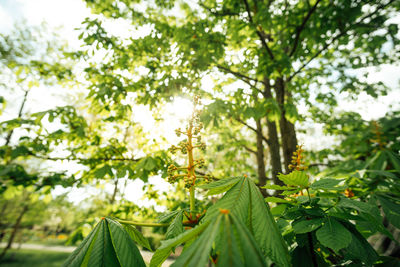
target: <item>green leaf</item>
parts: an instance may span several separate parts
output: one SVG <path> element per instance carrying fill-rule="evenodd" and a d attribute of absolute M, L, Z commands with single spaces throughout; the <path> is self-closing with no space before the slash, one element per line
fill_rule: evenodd
<path fill-rule="evenodd" d="M 379 231 L 387 236 L 393 240 L 395 240 L 393 236 L 384 226 L 382 222 L 383 220 L 380 211 L 377 206 L 372 204 L 359 201 L 353 200 L 346 198 L 341 198 L 341 199 L 336 207 L 348 208 L 352 208 L 357 210 L 361 213 L 358 216 L 365 221 L 364 224 L 373 232 Z"/>
<path fill-rule="evenodd" d="M 341 249 L 347 247 L 351 243 L 352 239 L 352 235 L 341 223 L 336 220 L 332 218 L 328 218 L 328 219 L 322 227 L 316 231 L 316 236 L 319 242 L 323 245 L 332 249 L 337 252 Z"/>
<path fill-rule="evenodd" d="M 400 205 L 391 201 L 390 200 L 390 199 L 381 195 L 377 195 L 377 197 L 387 218 L 392 225 L 400 229 Z"/>
<path fill-rule="evenodd" d="M 169 213 L 163 214 L 158 218 L 158 222 L 163 223 L 169 222 L 172 218 L 173 218 L 180 212 L 182 211 L 180 210 L 176 210 L 174 211 L 173 211 Z"/>
<path fill-rule="evenodd" d="M 323 224 L 324 220 L 323 218 L 314 218 L 316 219 L 307 220 L 305 219 L 300 221 L 296 221 L 293 223 L 292 224 L 293 229 L 296 234 L 300 234 L 309 232 L 313 231 L 317 229 Z"/>
<path fill-rule="evenodd" d="M 145 159 L 144 168 L 145 169 L 149 171 L 153 171 L 157 166 L 157 164 L 156 160 L 151 157 L 149 157 Z"/>
<path fill-rule="evenodd" d="M 307 246 L 298 246 L 291 252 L 292 260 L 292 266 L 295 267 L 307 267 L 314 266 L 313 260 L 313 256 L 315 256 L 317 261 L 317 266 L 320 267 L 326 267 L 330 266 L 321 257 L 315 250 L 313 253 L 315 255 L 311 255 L 310 250 Z"/>
<path fill-rule="evenodd" d="M 285 114 L 286 119 L 290 122 L 294 124 L 299 118 L 299 115 L 296 106 L 292 103 L 289 102 L 284 104 Z"/>
<path fill-rule="evenodd" d="M 151 251 L 152 251 L 152 249 L 149 242 L 147 238 L 145 238 L 141 232 L 137 230 L 134 226 L 127 224 L 125 225 L 123 225 L 125 229 L 133 240 L 134 240 L 136 244 L 140 245 L 145 248 L 146 248 Z"/>
<path fill-rule="evenodd" d="M 347 198 L 341 198 L 338 204 L 337 205 L 338 207 L 349 208 L 355 209 L 361 212 L 370 213 L 368 214 L 374 215 L 378 215 L 379 213 L 379 211 L 377 207 L 365 202 L 358 201 Z"/>
<path fill-rule="evenodd" d="M 124 178 L 126 176 L 127 172 L 127 167 L 125 166 L 123 167 L 118 168 L 117 173 L 117 177 L 120 178 Z"/>
<path fill-rule="evenodd" d="M 24 146 L 21 146 L 23 145 L 17 147 L 11 151 L 11 158 L 14 159 L 20 156 L 24 156 L 29 155 L 30 152 L 28 148 Z"/>
<path fill-rule="evenodd" d="M 269 121 L 274 121 L 278 122 L 281 116 L 281 112 L 280 107 L 276 100 L 273 98 L 268 98 L 266 101 L 265 105 L 265 109 L 267 112 L 267 117 Z"/>
<path fill-rule="evenodd" d="M 193 242 L 181 255 L 172 266 L 178 267 L 183 266 L 187 266 L 202 267 L 206 265 L 212 250 L 214 257 L 218 257 L 216 266 L 239 266 L 258 267 L 266 266 L 265 260 L 263 255 L 255 240 L 250 232 L 244 224 L 227 210 L 222 213 L 220 212 L 211 221 L 208 226 L 201 234 L 198 239 Z"/>
<path fill-rule="evenodd" d="M 150 267 L 159 267 L 168 257 L 171 253 L 173 248 L 196 237 L 198 235 L 205 230 L 205 229 L 209 224 L 209 222 L 206 222 L 193 228 L 185 232 L 184 232 L 176 237 L 165 241 L 161 241 L 161 245 L 155 252 L 150 262 Z"/>
<path fill-rule="evenodd" d="M 269 197 L 265 198 L 266 203 L 267 202 L 276 203 L 292 203 L 291 201 L 284 199 L 276 197 Z"/>
<path fill-rule="evenodd" d="M 380 258 L 379 256 L 379 263 L 375 263 L 374 267 L 400 267 L 400 260 L 398 258 L 394 257 L 385 256 L 381 256 Z"/>
<path fill-rule="evenodd" d="M 175 217 L 169 226 L 166 233 L 166 239 L 169 239 L 177 236 L 182 233 L 183 233 L 184 230 L 182 222 L 183 218 L 183 210 L 180 210 Z"/>
<path fill-rule="evenodd" d="M 363 169 L 367 169 L 382 170 L 383 166 L 384 167 L 387 157 L 386 153 L 382 153 L 382 151 L 378 151 L 375 155 L 375 156 L 371 158 L 366 162 L 364 167 L 363 168 Z"/>
<path fill-rule="evenodd" d="M 100 223 L 100 227 L 98 232 L 96 236 L 96 241 L 92 243 L 91 248 L 85 256 L 85 261 L 81 264 L 84 266 L 120 266 L 120 265 L 111 240 L 110 231 L 108 230 L 107 223 Z"/>
<path fill-rule="evenodd" d="M 288 185 L 299 186 L 303 187 L 307 187 L 309 183 L 308 176 L 305 172 L 301 171 L 294 171 L 289 174 L 285 175 L 283 174 L 279 174 L 278 177 L 281 181 Z"/>
<path fill-rule="evenodd" d="M 286 186 L 275 185 L 271 184 L 272 185 L 266 185 L 260 188 L 268 189 L 279 190 L 289 190 L 294 188 Z"/>
<path fill-rule="evenodd" d="M 369 243 L 358 231 L 355 226 L 350 223 L 346 222 L 342 224 L 351 232 L 352 236 L 352 240 L 348 247 L 344 250 L 345 258 L 352 260 L 357 259 L 364 263 L 368 266 L 372 266 L 374 262 L 378 259 L 378 255 L 371 245 Z"/>
<path fill-rule="evenodd" d="M 395 174 L 391 172 L 380 170 L 366 170 L 366 173 L 370 173 L 375 174 L 377 175 L 386 177 L 394 179 L 399 179 L 399 177 Z"/>
<path fill-rule="evenodd" d="M 344 212 L 339 212 L 329 211 L 328 215 L 332 217 L 335 217 L 344 220 L 362 220 L 364 219 L 357 215 L 353 215 L 346 211 Z"/>
<path fill-rule="evenodd" d="M 205 189 L 208 190 L 207 195 L 213 195 L 223 193 L 227 191 L 232 187 L 238 182 L 240 181 L 241 177 L 233 177 L 235 178 L 231 178 L 221 179 L 217 181 L 215 181 L 211 183 L 199 186 L 199 188 Z"/>
<path fill-rule="evenodd" d="M 94 173 L 95 178 L 101 179 L 105 177 L 106 174 L 109 174 L 111 178 L 113 175 L 112 171 L 110 167 L 111 166 L 105 165 L 100 168 L 96 169 Z"/>
<path fill-rule="evenodd" d="M 339 183 L 343 181 L 343 180 L 327 178 L 326 178 L 313 182 L 315 183 L 311 184 L 311 188 L 315 190 L 319 189 L 328 190 L 342 190 L 346 188 L 345 186 L 337 186 Z"/>
<path fill-rule="evenodd" d="M 2 191 L 2 196 L 5 200 L 9 200 L 15 198 L 15 196 L 20 195 L 22 193 L 21 190 L 18 190 L 18 187 L 12 186 L 8 186 L 6 190 L 3 193 Z"/>
<path fill-rule="evenodd" d="M 79 246 L 69 257 L 64 263 L 63 266 L 120 266 L 145 266 L 143 259 L 137 247 L 123 226 L 117 222 L 109 218 L 101 220 L 87 237 L 82 242 Z"/>
<path fill-rule="evenodd" d="M 243 177 L 230 189 L 226 193 L 218 202 L 209 208 L 203 220 L 209 220 L 218 214 L 220 209 L 229 209 L 234 217 L 235 216 L 247 225 L 250 231 L 253 235 L 257 243 L 266 255 L 274 262 L 283 266 L 288 266 L 290 262 L 287 247 L 282 237 L 268 206 L 256 185 L 248 177 Z"/>
<path fill-rule="evenodd" d="M 218 266 L 235 266 L 240 267 L 245 265 L 244 259 L 241 257 L 239 244 L 238 243 L 234 231 L 235 230 L 229 220 L 224 220 L 223 230 L 221 232 L 221 237 L 217 241 L 215 247 L 219 249 L 220 251 L 217 261 Z"/>
<path fill-rule="evenodd" d="M 68 258 L 63 264 L 62 266 L 64 267 L 71 266 L 81 266 L 82 262 L 83 262 L 86 255 L 89 250 L 94 239 L 96 239 L 97 235 L 99 231 L 103 226 L 99 222 L 95 227 L 90 233 L 80 244 L 72 253 Z"/>
<path fill-rule="evenodd" d="M 237 231 L 236 231 L 239 237 L 238 243 L 241 245 L 242 255 L 244 255 L 244 262 L 245 262 L 244 266 L 266 266 L 264 258 L 262 255 L 261 251 L 252 235 L 243 222 L 233 216 L 231 216 L 232 221 Z M 218 266 L 229 266 L 222 263 Z"/>
<path fill-rule="evenodd" d="M 201 267 L 206 266 L 213 243 L 220 229 L 221 216 L 216 217 L 201 234 L 178 258 L 178 259 L 171 265 L 175 267 L 182 266 L 186 266 Z"/>
<path fill-rule="evenodd" d="M 400 173 L 400 156 L 397 154 L 396 154 L 389 150 L 385 150 L 385 151 L 389 158 L 392 164 L 398 173 Z"/>
<path fill-rule="evenodd" d="M 120 223 L 111 219 L 107 218 L 108 226 L 110 233 L 112 242 L 120 264 L 122 266 L 145 266 L 145 264 L 139 250 L 135 244 L 130 237 L 130 236 L 124 228 Z"/>

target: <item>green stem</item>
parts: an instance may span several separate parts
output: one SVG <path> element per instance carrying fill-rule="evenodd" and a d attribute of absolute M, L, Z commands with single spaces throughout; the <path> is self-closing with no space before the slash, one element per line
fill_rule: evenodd
<path fill-rule="evenodd" d="M 171 225 L 168 223 L 159 223 L 143 222 L 139 222 L 124 220 L 117 219 L 118 222 L 122 224 L 128 224 L 137 226 L 150 227 L 165 227 Z"/>
<path fill-rule="evenodd" d="M 314 267 L 318 267 L 318 265 L 314 249 L 312 238 L 312 236 L 310 232 L 308 232 L 307 235 L 309 247 L 310 252 L 311 256 L 311 257 L 313 264 Z"/>
<path fill-rule="evenodd" d="M 122 224 L 126 224 L 138 226 L 147 227 L 166 227 L 170 225 L 170 223 L 161 223 L 143 222 L 130 221 L 126 220 L 116 219 L 115 220 Z M 191 223 L 185 223 L 184 221 L 183 226 L 188 226 L 193 227 L 193 224 Z"/>
<path fill-rule="evenodd" d="M 307 187 L 306 189 L 310 203 L 311 205 L 311 199 L 310 195 L 309 190 Z"/>
<path fill-rule="evenodd" d="M 192 179 L 191 183 L 193 183 L 189 190 L 190 192 L 190 213 L 193 217 L 195 214 L 195 192 L 194 185 L 196 177 L 195 174 L 195 167 L 193 155 L 192 133 L 193 126 L 194 125 L 190 124 L 187 133 L 188 139 L 187 137 L 188 143 L 188 176 Z"/>
<path fill-rule="evenodd" d="M 195 195 L 194 186 L 193 186 L 191 187 L 190 188 L 190 211 L 193 215 L 195 208 Z"/>

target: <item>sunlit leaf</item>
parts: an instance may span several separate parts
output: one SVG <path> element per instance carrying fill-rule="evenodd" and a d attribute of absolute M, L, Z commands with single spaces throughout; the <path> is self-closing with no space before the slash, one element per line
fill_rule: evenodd
<path fill-rule="evenodd" d="M 273 261 L 284 266 L 289 266 L 289 257 L 286 245 L 281 235 L 274 219 L 261 193 L 255 184 L 248 177 L 244 177 L 230 189 L 226 193 L 219 201 L 209 208 L 204 219 L 205 221 L 209 220 L 218 214 L 220 209 L 227 209 L 231 211 L 232 215 L 236 217 L 246 224 L 250 231 L 253 235 L 257 243 L 265 254 Z"/>
<path fill-rule="evenodd" d="M 241 178 L 240 177 L 237 177 L 233 178 L 229 178 L 223 179 L 199 186 L 199 188 L 205 189 L 208 190 L 207 195 L 213 195 L 222 193 L 227 191 L 228 190 L 238 182 L 239 182 Z"/>
<path fill-rule="evenodd" d="M 192 244 L 186 249 L 183 252 L 172 266 L 178 267 L 183 266 L 194 266 L 201 267 L 205 266 L 209 259 L 212 248 L 216 258 L 216 266 L 246 266 L 250 267 L 263 266 L 267 266 L 261 251 L 252 235 L 243 222 L 231 215 L 228 210 L 221 210 L 211 222 L 208 226 Z M 212 244 L 217 244 L 214 249 Z"/>
<path fill-rule="evenodd" d="M 135 242 L 136 244 L 140 245 L 145 248 L 146 248 L 151 251 L 152 251 L 150 244 L 147 238 L 144 237 L 143 234 L 132 225 L 126 224 L 123 225 L 123 226 L 130 236 Z"/>
<path fill-rule="evenodd" d="M 305 172 L 301 171 L 294 171 L 289 174 L 283 175 L 285 174 L 280 174 L 279 173 L 278 178 L 286 184 L 289 185 L 305 187 L 307 187 L 309 183 L 308 175 Z"/>
<path fill-rule="evenodd" d="M 126 229 L 119 223 L 109 218 L 103 218 L 86 238 L 82 242 L 79 246 L 69 257 L 64 263 L 63 266 L 67 267 L 68 266 L 120 266 L 145 266 L 143 259 L 138 249 Z"/>
<path fill-rule="evenodd" d="M 321 189 L 326 190 L 343 190 L 347 187 L 343 186 L 339 186 L 337 185 L 343 181 L 343 180 L 327 178 L 322 178 L 324 179 L 321 179 L 312 183 L 310 187 L 315 190 Z"/>
<path fill-rule="evenodd" d="M 194 238 L 204 231 L 209 224 L 209 222 L 206 222 L 202 224 L 182 233 L 174 238 L 164 241 L 161 242 L 161 246 L 156 250 L 151 259 L 150 263 L 150 267 L 159 267 L 168 257 L 171 253 L 173 249 L 177 246 Z"/>
<path fill-rule="evenodd" d="M 183 221 L 183 210 L 180 210 L 172 221 L 167 230 L 166 235 L 166 239 L 169 239 L 177 236 L 182 233 L 183 233 L 184 230 L 183 227 L 182 219 Z"/>
<path fill-rule="evenodd" d="M 317 229 L 323 224 L 324 220 L 323 218 L 317 218 L 308 220 L 307 219 L 294 222 L 292 225 L 293 229 L 295 233 L 300 234 L 309 232 L 313 231 Z"/>

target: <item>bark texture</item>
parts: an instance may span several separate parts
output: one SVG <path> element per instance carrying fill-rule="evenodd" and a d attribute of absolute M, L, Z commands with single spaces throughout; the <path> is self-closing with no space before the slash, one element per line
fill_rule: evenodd
<path fill-rule="evenodd" d="M 267 178 L 266 176 L 266 172 L 264 156 L 264 152 L 263 137 L 261 121 L 257 119 L 256 124 L 257 128 L 257 143 L 256 141 L 257 149 L 257 155 L 256 153 L 257 161 L 257 168 L 259 180 L 259 185 L 263 187 L 266 183 Z"/>
<path fill-rule="evenodd" d="M 7 252 L 12 246 L 13 242 L 20 227 L 21 222 L 23 217 L 28 210 L 28 205 L 24 205 L 24 206 L 17 219 L 14 225 L 6 247 L 5 247 L 0 255 L 0 261 L 1 261 Z"/>
<path fill-rule="evenodd" d="M 288 167 L 291 161 L 291 157 L 296 150 L 297 142 L 297 138 L 294 124 L 290 122 L 286 119 L 285 112 L 285 106 L 284 108 L 285 101 L 285 97 L 289 97 L 289 95 L 285 94 L 285 83 L 282 78 L 278 78 L 274 86 L 276 94 L 276 98 L 280 107 L 281 112 L 281 116 L 279 124 L 280 125 L 280 129 L 282 144 L 284 163 L 286 173 L 290 172 Z"/>
<path fill-rule="evenodd" d="M 277 175 L 282 172 L 281 156 L 280 151 L 280 147 L 277 129 L 275 121 L 269 121 L 267 117 L 268 140 L 268 143 L 270 156 L 270 160 L 272 177 L 274 184 L 283 185 L 282 181 L 277 178 Z M 263 94 L 266 99 L 271 99 L 273 98 L 268 78 L 265 78 L 264 81 L 265 87 L 264 85 L 264 90 Z"/>

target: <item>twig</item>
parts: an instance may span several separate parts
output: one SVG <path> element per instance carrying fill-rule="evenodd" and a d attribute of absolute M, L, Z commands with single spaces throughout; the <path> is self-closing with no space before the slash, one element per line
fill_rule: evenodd
<path fill-rule="evenodd" d="M 255 128 L 251 126 L 239 118 L 234 118 L 235 120 L 244 125 L 256 133 L 258 133 L 258 130 Z M 269 140 L 263 135 L 262 134 L 262 139 L 268 144 L 269 144 Z"/>
<path fill-rule="evenodd" d="M 315 54 L 305 63 L 287 79 L 288 83 L 290 81 L 299 73 L 312 61 L 317 57 L 323 52 L 332 44 L 337 40 L 344 35 L 355 26 L 362 25 L 363 21 L 377 13 L 380 10 L 391 4 L 391 3 L 395 1 L 396 0 L 392 0 L 385 4 L 380 6 L 373 12 L 367 15 L 360 19 L 359 23 L 352 24 L 345 29 L 331 40 L 331 41 L 327 43 Z"/>
<path fill-rule="evenodd" d="M 301 33 L 304 29 L 307 22 L 316 9 L 318 4 L 320 1 L 321 0 L 317 0 L 313 7 L 311 8 L 304 19 L 302 23 L 296 30 L 297 31 L 296 34 L 294 44 L 290 53 L 289 56 L 290 58 L 295 52 L 296 48 L 297 48 Z"/>
<path fill-rule="evenodd" d="M 262 83 L 262 82 L 254 78 L 252 78 L 243 74 L 232 70 L 228 68 L 218 64 L 219 65 L 216 65 L 217 68 L 224 71 L 225 72 L 230 73 L 239 78 L 243 81 L 250 85 L 251 87 L 255 87 L 257 83 Z M 251 84 L 250 81 L 253 81 L 254 83 L 255 84 Z"/>
<path fill-rule="evenodd" d="M 110 158 L 106 157 L 92 158 L 70 157 L 52 157 L 48 156 L 38 155 L 31 153 L 30 156 L 41 159 L 55 161 L 59 160 L 78 161 L 131 161 L 136 162 L 140 160 L 142 158 L 137 159 L 131 158 Z"/>
<path fill-rule="evenodd" d="M 249 17 L 249 21 L 255 28 L 256 33 L 259 37 L 260 41 L 261 41 L 263 46 L 266 50 L 271 59 L 274 60 L 274 56 L 271 50 L 266 42 L 264 37 L 265 33 L 257 29 L 257 25 L 255 25 L 255 24 L 252 17 L 249 5 L 247 0 L 243 0 L 244 3 Z"/>

